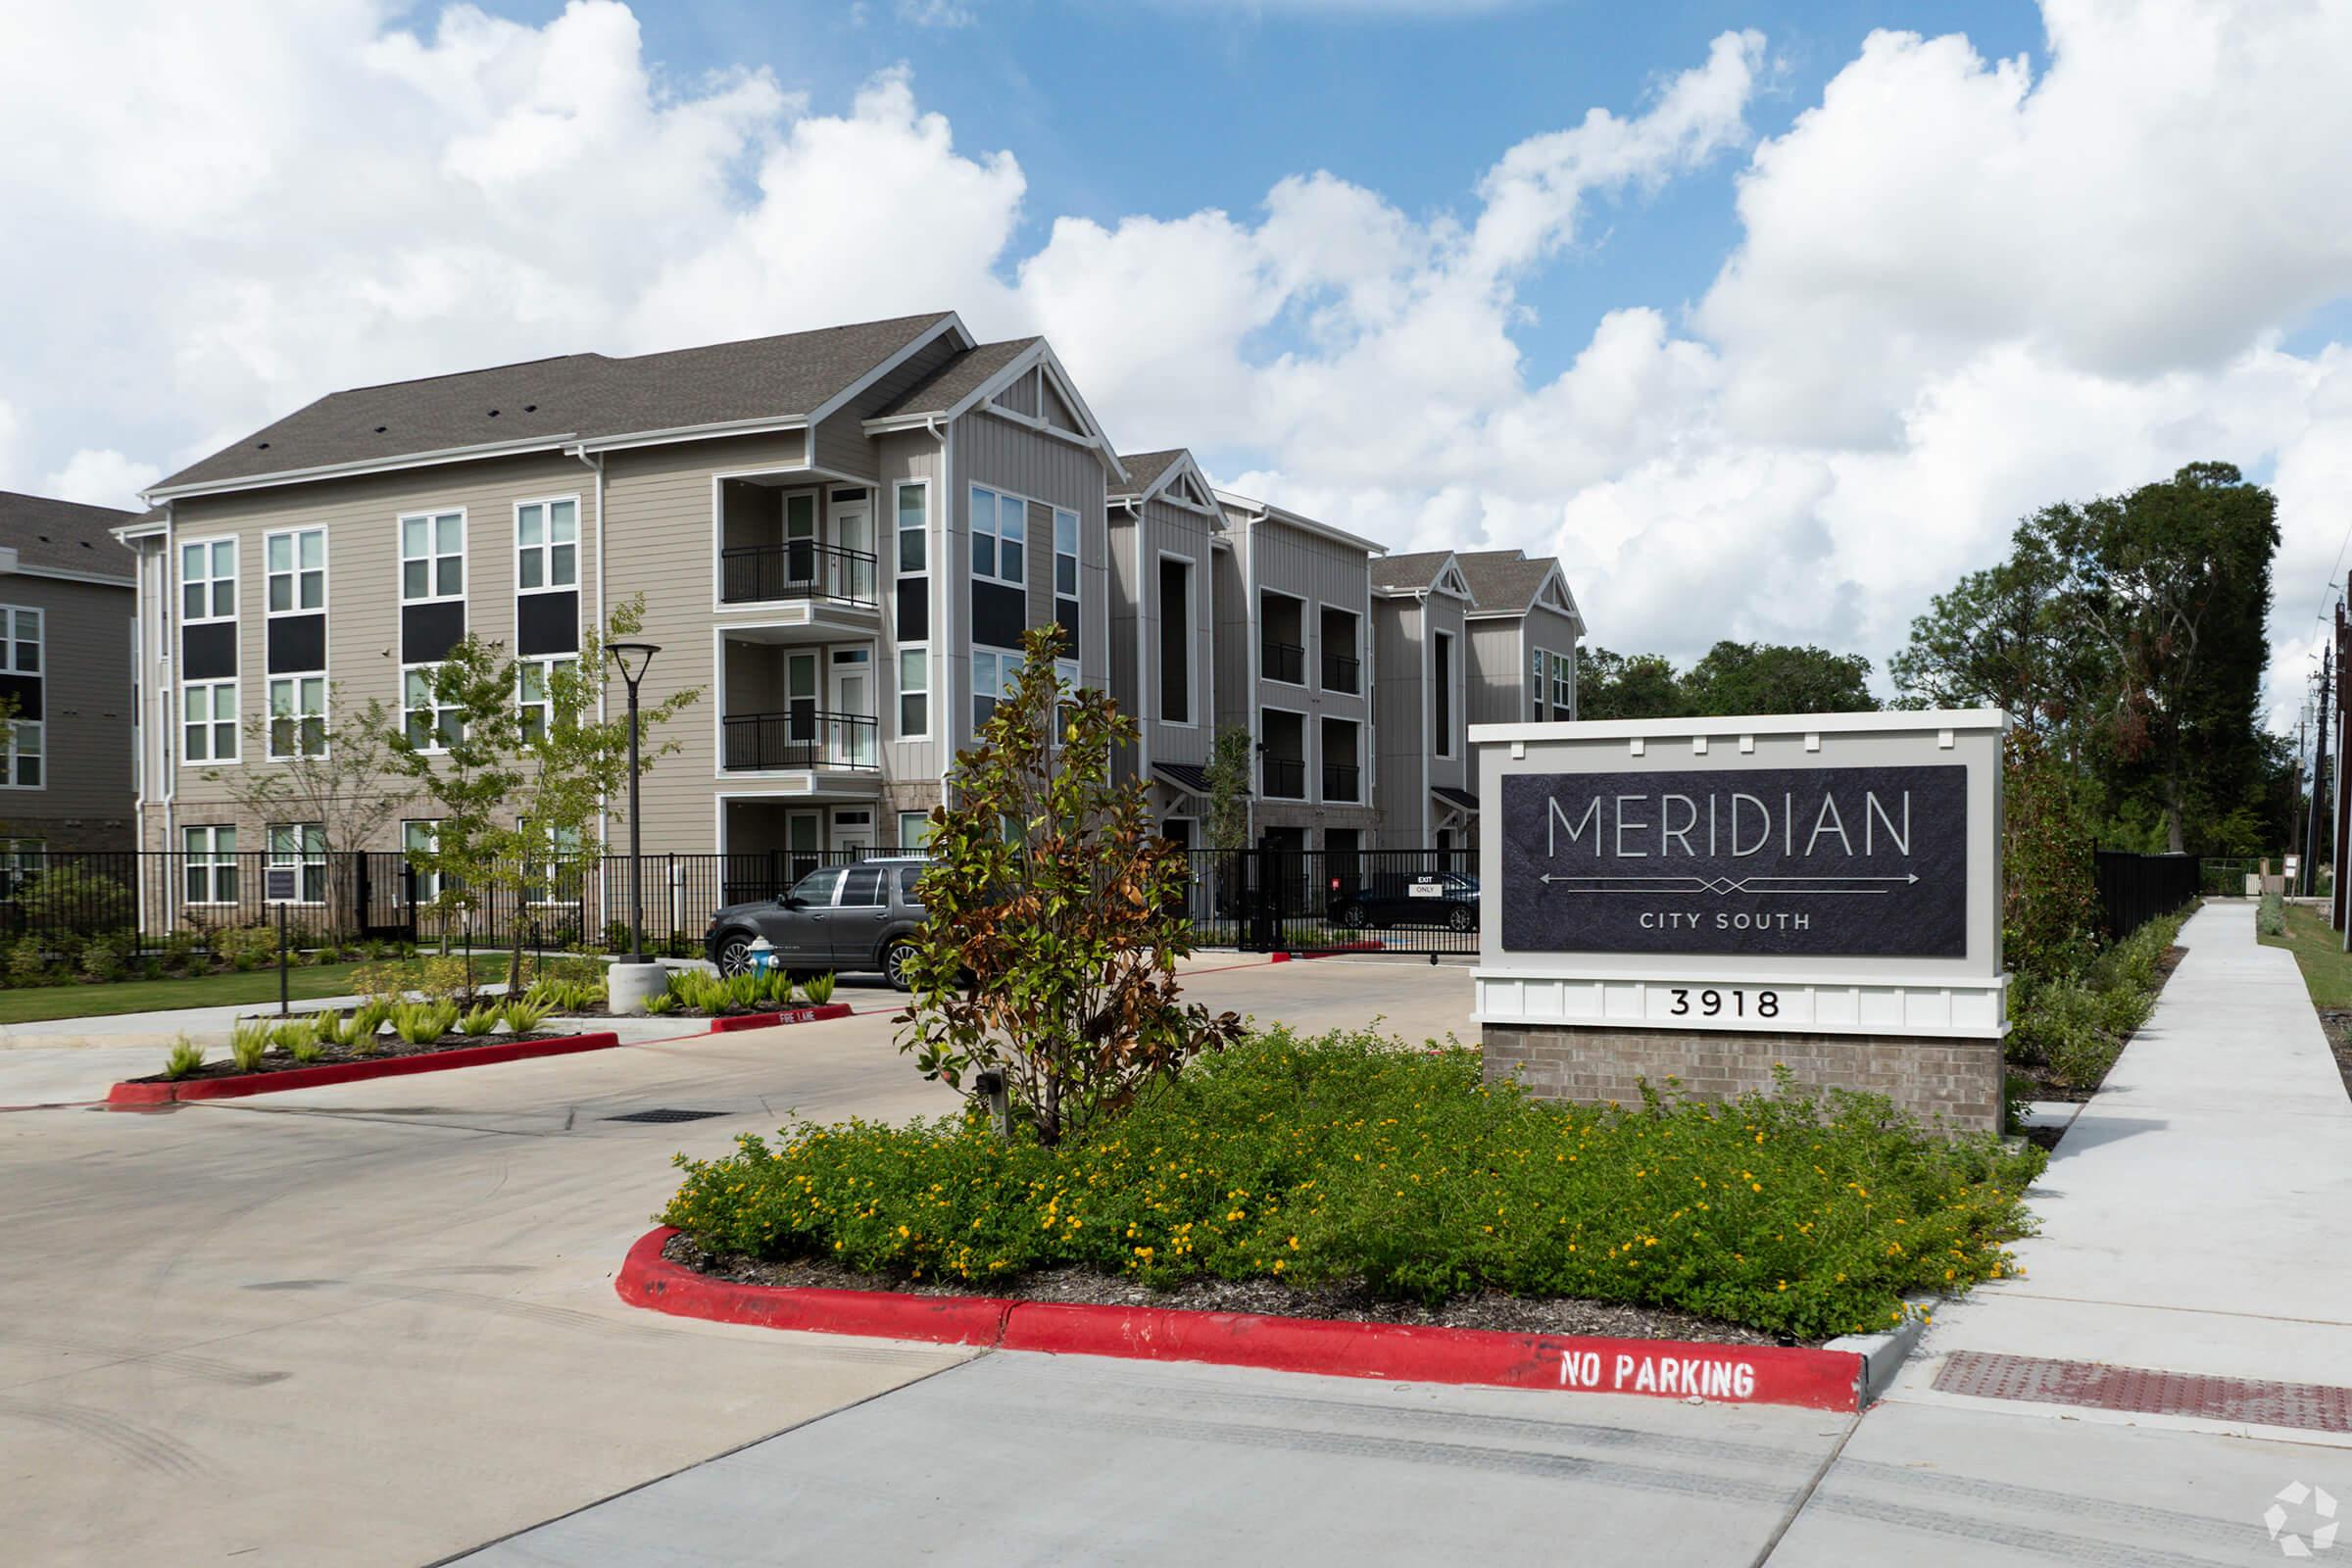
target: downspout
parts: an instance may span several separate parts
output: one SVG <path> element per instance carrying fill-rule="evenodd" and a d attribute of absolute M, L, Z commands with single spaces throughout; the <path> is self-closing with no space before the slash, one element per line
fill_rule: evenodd
<path fill-rule="evenodd" d="M 582 442 L 567 449 L 569 455 L 591 468 L 595 476 L 593 493 L 594 507 L 593 532 L 595 553 L 595 585 L 596 614 L 594 622 L 600 642 L 610 629 L 607 614 L 605 507 L 605 458 L 603 453 L 588 454 Z M 598 818 L 598 836 L 600 843 L 610 843 L 610 802 L 600 800 Z M 597 717 L 600 724 L 608 720 L 608 702 L 604 669 L 599 669 Z"/>
<path fill-rule="evenodd" d="M 925 416 L 924 428 L 938 444 L 940 476 L 938 547 L 933 577 L 939 634 L 933 641 L 929 658 L 932 685 L 937 697 L 937 741 L 941 807 L 948 806 L 958 721 L 968 705 L 957 705 L 953 689 L 954 608 L 956 597 L 949 572 L 958 554 L 952 548 L 954 504 L 955 500 L 953 432 L 935 412 Z"/>

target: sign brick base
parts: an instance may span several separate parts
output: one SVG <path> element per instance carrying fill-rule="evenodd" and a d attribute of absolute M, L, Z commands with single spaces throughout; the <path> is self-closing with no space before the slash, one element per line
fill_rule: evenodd
<path fill-rule="evenodd" d="M 1491 1083 L 1514 1076 L 1535 1098 L 1586 1103 L 1639 1103 L 1642 1082 L 1661 1090 L 1671 1076 L 1687 1096 L 1718 1102 L 1774 1088 L 1776 1065 L 1786 1065 L 1796 1083 L 1810 1089 L 1844 1088 L 1883 1095 L 1927 1124 L 1966 1133 L 2000 1130 L 2003 1078 L 2001 1042 L 1997 1039 L 1669 1030 L 1648 1028 L 1554 1027 L 1489 1024 L 1483 1030 L 1485 1076 Z"/>

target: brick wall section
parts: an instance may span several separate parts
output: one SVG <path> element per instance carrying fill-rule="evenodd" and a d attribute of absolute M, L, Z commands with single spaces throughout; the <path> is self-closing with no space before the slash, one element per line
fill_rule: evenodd
<path fill-rule="evenodd" d="M 1838 1087 L 1882 1094 L 1925 1122 L 1962 1131 L 1998 1131 L 2001 1121 L 2002 1057 L 2000 1041 L 1942 1037 L 1888 1037 L 1489 1025 L 1483 1029 L 1485 1075 L 1491 1083 L 1514 1075 L 1537 1098 L 1590 1103 L 1638 1103 L 1642 1081 L 1660 1089 L 1673 1076 L 1686 1094 L 1715 1102 L 1773 1088 L 1775 1064 L 1786 1064 L 1798 1084 L 1817 1089 Z"/>

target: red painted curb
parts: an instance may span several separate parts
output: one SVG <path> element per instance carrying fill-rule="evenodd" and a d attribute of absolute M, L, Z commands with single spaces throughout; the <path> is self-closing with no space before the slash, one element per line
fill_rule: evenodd
<path fill-rule="evenodd" d="M 854 1008 L 847 1003 L 831 1003 L 819 1005 L 787 1009 L 775 1012 L 715 1017 L 710 1020 L 710 1033 L 724 1033 L 834 1019 L 853 1015 Z"/>
<path fill-rule="evenodd" d="M 1006 1349 L 1245 1366 L 1269 1370 L 1383 1380 L 1608 1393 L 1843 1411 L 1860 1409 L 1863 1357 L 1826 1349 L 1557 1336 L 1173 1309 L 737 1285 L 710 1280 L 661 1256 L 672 1229 L 662 1226 L 633 1245 L 615 1286 L 623 1300 L 674 1314 L 803 1330 L 988 1345 Z"/>
<path fill-rule="evenodd" d="M 622 1043 L 614 1032 L 596 1032 L 547 1040 L 462 1048 L 430 1054 L 290 1068 L 275 1072 L 241 1077 L 143 1083 L 120 1082 L 111 1087 L 106 1102 L 111 1105 L 138 1105 L 201 1100 L 230 1099 L 385 1077 L 453 1069 L 615 1048 Z"/>
<path fill-rule="evenodd" d="M 1387 951 L 1385 942 L 1377 938 L 1361 941 L 1301 950 L 1296 950 L 1278 956 L 1290 959 L 1301 960 L 1324 956 Z"/>

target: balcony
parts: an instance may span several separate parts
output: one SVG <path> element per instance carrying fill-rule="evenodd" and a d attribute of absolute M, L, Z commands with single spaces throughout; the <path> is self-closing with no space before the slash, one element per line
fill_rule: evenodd
<path fill-rule="evenodd" d="M 861 609 L 878 609 L 877 560 L 873 554 L 818 544 L 808 539 L 782 543 L 729 548 L 720 551 L 720 597 L 723 604 L 744 604 L 814 601 Z"/>
<path fill-rule="evenodd" d="M 1305 799 L 1306 764 L 1303 759 L 1268 756 L 1261 759 L 1262 793 L 1269 799 Z"/>
<path fill-rule="evenodd" d="M 1351 804 L 1360 802 L 1360 768 L 1354 764 L 1327 763 L 1322 768 L 1322 797 L 1327 802 Z"/>
<path fill-rule="evenodd" d="M 836 713 L 806 707 L 783 711 L 727 715 L 722 721 L 722 768 L 729 772 L 820 771 L 874 772 L 879 770 L 878 720 L 872 715 Z"/>
<path fill-rule="evenodd" d="M 1304 682 L 1305 649 L 1298 645 L 1269 641 L 1261 641 L 1261 672 L 1264 679 L 1298 685 Z"/>
<path fill-rule="evenodd" d="M 1361 661 L 1346 655 L 1326 653 L 1322 660 L 1322 688 L 1329 692 L 1350 695 L 1361 695 Z"/>

